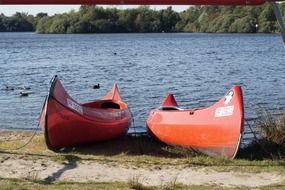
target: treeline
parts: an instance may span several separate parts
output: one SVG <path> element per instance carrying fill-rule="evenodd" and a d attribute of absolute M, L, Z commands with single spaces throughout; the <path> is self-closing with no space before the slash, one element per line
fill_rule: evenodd
<path fill-rule="evenodd" d="M 14 16 L 8 17 L 3 14 L 0 14 L 0 32 L 27 32 L 36 31 L 37 25 L 41 18 L 44 17 L 48 17 L 48 14 L 46 13 L 40 13 L 36 15 L 38 16 L 29 15 L 26 13 L 20 13 L 18 12 L 13 15 Z"/>
<path fill-rule="evenodd" d="M 40 13 L 35 16 L 24 13 L 17 13 L 11 17 L 7 17 L 1 13 L 0 18 L 0 31 L 4 32 L 25 31 L 35 31 L 39 33 L 120 33 L 143 32 L 231 32 L 250 33 L 259 32 L 270 33 L 279 31 L 273 11 L 269 3 L 262 6 L 194 6 L 180 13 L 174 11 L 171 6 L 163 10 L 151 10 L 148 6 L 144 6 L 134 9 L 121 10 L 114 8 L 106 8 L 90 5 L 82 5 L 78 11 L 72 11 L 68 13 L 60 14 L 49 16 L 45 13 Z M 285 4 L 281 4 L 281 10 L 285 15 Z"/>

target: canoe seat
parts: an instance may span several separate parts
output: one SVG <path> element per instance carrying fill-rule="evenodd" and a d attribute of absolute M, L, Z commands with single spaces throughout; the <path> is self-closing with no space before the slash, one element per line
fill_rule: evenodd
<path fill-rule="evenodd" d="M 120 109 L 120 105 L 113 102 L 104 102 L 102 103 L 100 108 L 105 109 L 111 108 L 112 109 Z"/>
<path fill-rule="evenodd" d="M 162 106 L 157 109 L 162 110 L 184 110 L 180 108 L 175 106 Z"/>

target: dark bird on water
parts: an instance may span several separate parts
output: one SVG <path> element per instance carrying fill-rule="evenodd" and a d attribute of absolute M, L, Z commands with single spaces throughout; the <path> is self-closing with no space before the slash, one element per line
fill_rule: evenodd
<path fill-rule="evenodd" d="M 9 91 L 10 89 L 11 91 L 14 90 L 14 87 L 6 85 L 5 86 L 5 90 Z"/>
<path fill-rule="evenodd" d="M 93 89 L 99 89 L 100 88 L 100 84 L 98 82 L 98 84 L 93 86 Z"/>

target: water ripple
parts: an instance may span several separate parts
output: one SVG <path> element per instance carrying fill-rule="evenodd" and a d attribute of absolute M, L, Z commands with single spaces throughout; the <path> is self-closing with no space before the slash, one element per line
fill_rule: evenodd
<path fill-rule="evenodd" d="M 0 129 L 30 129 L 36 127 L 44 98 L 48 90 L 49 81 L 53 75 L 58 74 L 66 88 L 74 98 L 80 102 L 90 101 L 102 97 L 117 81 L 123 98 L 130 106 L 134 114 L 137 125 L 143 127 L 150 110 L 160 105 L 163 99 L 169 91 L 174 93 L 179 105 L 184 108 L 191 108 L 209 106 L 222 97 L 235 83 L 243 86 L 246 117 L 251 119 L 256 117 L 254 105 L 258 107 L 265 107 L 269 110 L 279 112 L 285 109 L 285 56 L 283 46 L 278 35 L 218 34 L 105 34 L 83 35 L 43 35 L 31 33 L 3 33 L 0 37 L 0 86 L 2 87 L 6 84 L 17 87 L 25 85 L 31 86 L 34 93 L 25 98 L 19 98 L 19 90 L 11 91 L 0 90 Z M 93 85 L 99 83 L 103 86 L 98 90 L 91 89 Z"/>

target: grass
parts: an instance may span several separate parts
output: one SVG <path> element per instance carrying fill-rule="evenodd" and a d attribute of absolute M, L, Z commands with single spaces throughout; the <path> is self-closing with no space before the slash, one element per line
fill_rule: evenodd
<path fill-rule="evenodd" d="M 248 173 L 271 172 L 276 172 L 282 175 L 285 173 L 285 148 L 279 145 L 279 148 L 276 152 L 276 146 L 271 147 L 272 143 L 268 143 L 269 140 L 256 142 L 252 144 L 244 149 L 240 149 L 236 159 L 232 160 L 221 158 L 217 158 L 201 155 L 184 148 L 166 145 L 153 140 L 146 136 L 132 137 L 134 136 L 126 136 L 116 140 L 71 148 L 67 148 L 55 153 L 47 149 L 44 140 L 43 133 L 37 134 L 33 139 L 30 144 L 19 150 L 10 150 L 22 145 L 29 139 L 32 134 L 25 132 L 0 132 L 0 163 L 10 158 L 17 158 L 31 160 L 41 159 L 42 161 L 48 160 L 66 165 L 71 164 L 75 165 L 79 162 L 90 161 L 109 165 L 122 166 L 129 168 L 144 168 L 152 170 L 158 170 L 162 168 L 174 167 L 177 168 L 194 167 L 208 169 L 225 172 L 244 172 Z M 33 189 L 64 189 L 122 189 L 153 190 L 192 189 L 196 190 L 205 189 L 248 189 L 248 187 L 224 187 L 217 185 L 208 184 L 200 185 L 191 185 L 189 186 L 180 184 L 174 179 L 165 184 L 156 187 L 146 186 L 142 184 L 139 177 L 135 176 L 127 182 L 98 183 L 92 182 L 87 183 L 59 182 L 52 180 L 39 180 L 36 173 L 31 173 L 23 179 L 4 179 L 0 178 L 0 189 Z M 277 184 L 269 186 L 259 187 L 259 189 L 285 189 L 285 181 L 281 184 Z"/>
<path fill-rule="evenodd" d="M 41 181 L 22 179 L 6 179 L 0 178 L 0 184 L 1 190 L 21 190 L 25 189 L 30 190 L 36 190 L 40 189 L 49 190 L 75 190 L 79 189 L 84 190 L 91 190 L 95 189 L 110 190 L 116 189 L 119 190 L 128 189 L 128 185 L 124 183 L 118 183 L 120 182 L 112 183 L 95 183 L 91 182 L 87 183 L 74 183 L 70 182 L 52 183 L 46 183 Z"/>
<path fill-rule="evenodd" d="M 58 154 L 56 155 L 51 157 L 51 160 L 57 162 L 64 164 L 70 163 L 74 163 L 80 161 L 81 159 L 80 157 L 75 155 L 69 154 Z"/>
<path fill-rule="evenodd" d="M 266 111 L 261 115 L 259 113 L 260 117 L 254 123 L 257 129 L 258 134 L 257 134 L 255 139 L 245 149 L 241 149 L 238 154 L 239 158 L 251 160 L 271 160 L 276 161 L 285 160 L 285 113 L 280 116 L 274 116 Z"/>
<path fill-rule="evenodd" d="M 1 190 L 36 190 L 40 189 L 45 190 L 78 190 L 76 189 L 85 190 L 91 190 L 95 189 L 106 190 L 205 190 L 203 189 L 212 190 L 246 190 L 250 188 L 246 187 L 224 187 L 213 185 L 188 185 L 176 184 L 171 183 L 168 185 L 163 185 L 155 187 L 151 186 L 147 187 L 142 185 L 137 181 L 125 183 L 121 182 L 106 183 L 92 182 L 85 183 L 73 182 L 63 182 L 45 183 L 41 181 L 22 179 L 6 179 L 0 178 L 0 184 Z M 257 189 L 264 190 L 268 190 L 272 189 L 281 190 L 285 188 L 285 183 L 277 184 L 269 186 L 262 186 Z"/>
<path fill-rule="evenodd" d="M 96 143 L 96 144 L 64 149 L 56 153 L 47 149 L 44 140 L 43 134 L 36 135 L 32 142 L 25 147 L 19 150 L 9 150 L 9 148 L 17 147 L 24 143 L 30 137 L 31 133 L 9 132 L 2 132 L 0 135 L 0 161 L 12 157 L 17 157 L 23 159 L 48 159 L 60 163 L 66 164 L 71 163 L 75 163 L 83 161 L 94 161 L 105 164 L 113 165 L 117 165 L 135 168 L 158 169 L 162 167 L 204 167 L 214 169 L 218 171 L 236 171 L 257 172 L 270 171 L 285 172 L 285 160 L 277 156 L 275 160 L 269 156 L 261 154 L 259 144 L 240 150 L 236 159 L 232 160 L 221 158 L 215 158 L 198 154 L 183 148 L 170 146 L 160 143 L 151 139 L 147 136 L 143 136 L 137 137 L 127 136 L 107 142 Z M 14 139 L 20 139 L 18 141 Z"/>
<path fill-rule="evenodd" d="M 94 143 L 95 144 L 62 149 L 58 152 L 54 152 L 47 149 L 42 132 L 37 134 L 28 145 L 16 151 L 16 149 L 24 144 L 28 141 L 32 134 L 27 132 L 0 132 L 0 163 L 12 158 L 17 158 L 27 160 L 34 160 L 41 159 L 43 163 L 47 160 L 62 164 L 66 166 L 70 164 L 75 167 L 78 162 L 88 161 L 105 164 L 112 166 L 123 166 L 129 168 L 143 168 L 153 170 L 158 170 L 171 167 L 178 168 L 194 167 L 213 170 L 221 172 L 244 172 L 248 173 L 271 172 L 278 173 L 283 176 L 285 172 L 285 113 L 278 118 L 268 114 L 255 122 L 260 132 L 262 138 L 256 140 L 251 144 L 245 148 L 239 150 L 236 158 L 232 160 L 221 158 L 215 158 L 195 153 L 188 149 L 173 146 L 169 146 L 158 142 L 146 136 L 137 136 L 139 137 L 127 136 L 107 142 Z M 210 189 L 248 189 L 248 187 L 225 187 L 218 185 L 207 184 L 201 185 L 190 185 L 190 186 L 179 184 L 175 178 L 167 183 L 155 187 L 143 185 L 139 176 L 134 176 L 127 182 L 120 182 L 100 183 L 90 182 L 86 183 L 64 182 L 58 182 L 52 179 L 48 180 L 40 180 L 36 172 L 32 172 L 22 179 L 6 179 L 0 178 L 0 190 L 37 189 L 67 190 L 80 189 L 124 189 L 147 190 L 160 190 L 189 189 L 193 190 Z M 285 181 L 280 184 L 275 184 L 268 186 L 259 187 L 257 188 L 263 190 L 276 189 L 285 189 Z"/>
<path fill-rule="evenodd" d="M 280 146 L 284 148 L 285 148 L 285 112 L 284 114 L 276 118 L 271 114 L 267 112 L 265 112 L 265 113 L 256 123 L 257 127 L 259 130 L 263 141 L 267 141 L 269 143 L 273 145 Z"/>
<path fill-rule="evenodd" d="M 129 178 L 128 184 L 127 182 L 129 188 L 131 189 L 140 190 L 144 190 L 148 188 L 146 187 L 139 182 L 139 176 L 133 176 L 130 180 Z"/>

